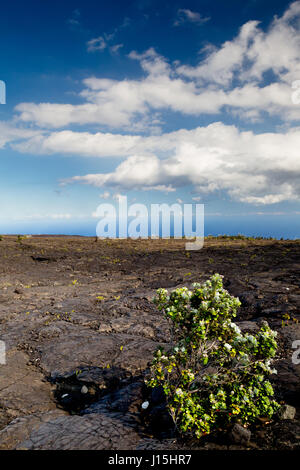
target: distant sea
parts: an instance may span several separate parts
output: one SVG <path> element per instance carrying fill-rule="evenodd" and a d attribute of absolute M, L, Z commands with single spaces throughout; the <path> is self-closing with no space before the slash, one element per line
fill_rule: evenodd
<path fill-rule="evenodd" d="M 271 215 L 261 215 L 259 216 L 228 216 L 224 217 L 218 216 L 205 216 L 205 227 L 204 231 L 205 235 L 233 235 L 242 234 L 247 236 L 262 237 L 270 237 L 278 239 L 300 239 L 300 215 L 281 215 L 277 216 Z M 37 234 L 95 236 L 97 221 L 95 218 L 88 220 L 43 220 L 35 221 L 31 220 L 0 223 L 0 234 Z M 171 225 L 171 236 L 173 231 Z"/>

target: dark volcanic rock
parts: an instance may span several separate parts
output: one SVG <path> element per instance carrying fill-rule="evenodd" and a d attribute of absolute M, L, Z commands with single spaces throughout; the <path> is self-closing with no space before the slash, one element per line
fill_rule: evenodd
<path fill-rule="evenodd" d="M 279 419 L 284 420 L 292 420 L 295 418 L 296 410 L 293 406 L 287 405 L 283 405 L 278 412 L 278 415 Z"/>
<path fill-rule="evenodd" d="M 267 308 L 262 308 L 261 310 L 261 314 L 265 316 L 275 316 L 282 315 L 286 313 L 290 313 L 296 310 L 296 307 L 288 304 L 281 304 L 273 307 Z"/>
<path fill-rule="evenodd" d="M 124 386 L 117 390 L 111 393 L 106 395 L 100 400 L 84 410 L 82 414 L 87 414 L 103 412 L 104 409 L 111 411 L 123 413 L 134 413 L 139 415 L 141 411 L 141 405 L 143 401 L 143 395 L 144 383 L 141 381 L 137 381 Z"/>
<path fill-rule="evenodd" d="M 292 344 L 300 338 L 300 312 L 299 275 L 300 243 L 288 241 L 207 239 L 202 250 L 187 253 L 184 248 L 185 240 L 98 240 L 74 237 L 33 237 L 17 245 L 15 237 L 5 236 L 1 242 L 0 259 L 1 272 L 0 287 L 0 339 L 6 343 L 7 365 L 0 365 L 0 448 L 59 449 L 221 449 L 243 448 L 243 444 L 220 442 L 214 435 L 208 440 L 183 440 L 174 435 L 174 425 L 168 413 L 161 390 L 144 390 L 143 379 L 158 345 L 167 349 L 170 338 L 167 321 L 151 301 L 158 287 L 173 288 L 203 281 L 216 271 L 224 276 L 224 285 L 232 295 L 239 296 L 242 305 L 235 320 L 242 330 L 255 333 L 260 326 L 260 320 L 265 320 L 278 331 L 278 354 L 273 364 L 279 373 L 271 376 L 277 399 L 296 408 L 294 420 L 272 420 L 268 425 L 251 428 L 252 436 L 246 447 L 255 445 L 260 449 L 295 449 L 299 448 L 300 366 L 292 359 L 296 351 Z M 144 401 L 150 402 L 147 408 L 141 408 Z M 288 316 L 283 327 L 282 322 L 285 312 Z"/>
<path fill-rule="evenodd" d="M 119 419 L 105 415 L 97 414 L 91 414 L 83 416 L 63 416 L 47 422 L 31 432 L 29 438 L 18 445 L 16 449 L 37 450 L 133 450 L 140 438 L 134 429 L 127 425 L 124 425 Z"/>
<path fill-rule="evenodd" d="M 243 306 L 247 307 L 252 305 L 255 304 L 255 295 L 251 292 L 244 292 L 238 295 L 239 299 L 241 302 L 242 306 Z"/>
<path fill-rule="evenodd" d="M 32 432 L 40 427 L 44 423 L 50 420 L 54 420 L 58 417 L 66 415 L 62 410 L 55 410 L 45 413 L 35 413 L 21 417 L 17 418 L 9 423 L 0 433 L 0 450 L 14 449 L 18 446 L 20 442 L 27 440 Z"/>
<path fill-rule="evenodd" d="M 251 432 L 250 430 L 245 428 L 239 424 L 235 424 L 231 430 L 229 436 L 232 442 L 236 444 L 238 444 L 247 445 L 249 442 L 251 438 Z"/>

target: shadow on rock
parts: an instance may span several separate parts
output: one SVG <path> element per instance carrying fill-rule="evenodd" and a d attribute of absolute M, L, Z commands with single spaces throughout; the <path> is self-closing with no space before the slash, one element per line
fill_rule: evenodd
<path fill-rule="evenodd" d="M 103 368 L 84 366 L 62 374 L 53 372 L 48 379 L 56 386 L 54 396 L 58 406 L 72 415 L 76 414 L 81 416 L 92 414 L 110 415 L 124 423 L 135 424 L 141 433 L 153 436 L 159 439 L 174 437 L 176 433 L 173 421 L 168 411 L 163 389 L 159 387 L 150 390 L 145 384 L 143 375 L 133 376 L 127 371 L 119 367 Z M 146 407 L 141 406 L 146 403 Z"/>

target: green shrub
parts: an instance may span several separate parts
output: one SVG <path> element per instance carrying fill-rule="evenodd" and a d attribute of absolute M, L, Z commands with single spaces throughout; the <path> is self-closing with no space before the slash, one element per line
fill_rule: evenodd
<path fill-rule="evenodd" d="M 203 284 L 193 284 L 193 291 L 189 290 L 185 287 L 176 289 L 169 295 L 165 289 L 159 289 L 154 300 L 169 321 L 171 337 L 170 350 L 165 351 L 161 348 L 155 352 L 150 371 L 150 377 L 145 381 L 149 387 L 162 386 L 166 397 L 168 409 L 178 430 L 182 433 L 187 433 L 198 438 L 216 429 L 225 428 L 231 423 L 238 422 L 247 425 L 261 418 L 270 418 L 279 408 L 278 403 L 273 399 L 274 391 L 267 377 L 276 371 L 271 368 L 271 358 L 275 357 L 277 345 L 275 338 L 277 334 L 264 322 L 259 332 L 254 335 L 248 333 L 242 334 L 238 326 L 231 321 L 240 305 L 239 299 L 232 296 L 223 288 L 222 276 L 216 274 Z"/>
<path fill-rule="evenodd" d="M 22 242 L 22 241 L 25 237 L 21 235 L 17 235 L 17 241 L 20 245 Z"/>

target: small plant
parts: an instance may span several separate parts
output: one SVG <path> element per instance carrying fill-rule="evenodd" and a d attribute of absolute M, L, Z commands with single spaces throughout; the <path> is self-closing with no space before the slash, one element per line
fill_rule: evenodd
<path fill-rule="evenodd" d="M 178 430 L 198 438 L 216 429 L 224 429 L 230 424 L 237 422 L 247 425 L 261 418 L 270 418 L 279 408 L 279 404 L 273 399 L 274 391 L 267 377 L 277 371 L 271 368 L 271 358 L 275 357 L 277 345 L 275 338 L 277 333 L 271 330 L 265 321 L 256 335 L 241 332 L 238 326 L 231 321 L 240 305 L 239 299 L 232 296 L 223 288 L 222 276 L 216 274 L 203 284 L 194 284 L 192 292 L 185 287 L 176 289 L 169 295 L 165 289 L 159 289 L 154 301 L 170 322 L 171 342 L 170 348 L 167 352 L 160 348 L 155 352 L 150 371 L 150 377 L 145 381 L 149 387 L 162 386 L 167 402 L 168 409 Z"/>
<path fill-rule="evenodd" d="M 101 301 L 105 300 L 105 297 L 101 295 L 100 295 L 96 297 L 96 300 L 100 302 Z"/>
<path fill-rule="evenodd" d="M 287 313 L 286 313 L 282 315 L 282 319 L 281 324 L 282 328 L 290 325 L 289 321 L 291 320 L 293 322 L 298 324 L 299 322 L 297 318 L 295 317 L 291 317 L 291 315 Z"/>

